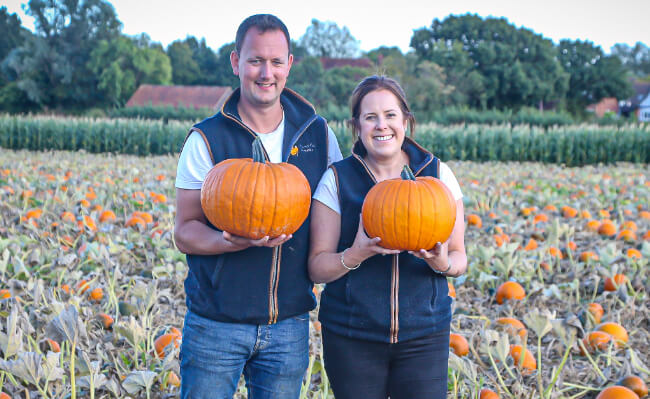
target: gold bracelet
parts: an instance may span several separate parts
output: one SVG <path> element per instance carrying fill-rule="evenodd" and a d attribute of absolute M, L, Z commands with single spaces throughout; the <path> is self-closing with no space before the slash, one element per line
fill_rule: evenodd
<path fill-rule="evenodd" d="M 350 248 L 347 248 L 343 250 L 340 257 L 340 261 L 343 267 L 348 270 L 353 270 L 357 269 L 360 265 L 361 263 L 358 264 L 353 267 L 350 267 L 346 265 L 344 261 L 344 257 L 345 251 L 346 251 Z"/>

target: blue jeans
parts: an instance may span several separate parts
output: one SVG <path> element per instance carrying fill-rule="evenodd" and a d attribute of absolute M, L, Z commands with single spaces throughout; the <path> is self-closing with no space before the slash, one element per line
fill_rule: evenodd
<path fill-rule="evenodd" d="M 244 373 L 249 399 L 274 398 L 299 398 L 302 381 L 308 365 L 309 315 L 306 314 L 286 319 L 271 325 L 256 325 L 219 322 L 204 318 L 188 310 L 185 319 L 180 356 L 181 388 L 181 398 L 222 398 L 232 399 L 240 377 Z"/>

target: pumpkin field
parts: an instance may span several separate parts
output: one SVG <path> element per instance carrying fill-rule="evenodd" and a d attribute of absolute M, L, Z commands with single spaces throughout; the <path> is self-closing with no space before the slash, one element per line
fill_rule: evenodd
<path fill-rule="evenodd" d="M 596 164 L 580 167 L 566 167 L 556 164 L 449 161 L 464 194 L 468 274 L 449 280 L 453 311 L 449 366 L 448 398 L 597 398 L 633 398 L 646 396 L 650 375 L 650 168 L 647 163 Z M 177 398 L 180 384 L 178 357 L 185 310 L 183 283 L 187 268 L 184 257 L 173 244 L 176 156 L 138 156 L 61 151 L 35 152 L 0 149 L 0 393 L 0 398 Z M 311 316 L 310 360 L 303 385 L 301 398 L 333 398 L 322 364 L 319 325 L 315 309 Z M 241 380 L 236 397 L 246 398 L 246 388 Z M 619 388 L 600 393 L 612 385 L 626 385 L 629 389 Z M 317 298 L 322 287 L 316 286 L 314 292 Z"/>

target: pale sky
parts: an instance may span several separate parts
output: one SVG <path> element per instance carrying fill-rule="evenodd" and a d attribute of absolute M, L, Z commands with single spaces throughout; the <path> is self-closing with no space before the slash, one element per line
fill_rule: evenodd
<path fill-rule="evenodd" d="M 245 17 L 258 13 L 271 13 L 279 17 L 286 24 L 293 39 L 297 39 L 304 34 L 312 19 L 335 22 L 340 26 L 346 26 L 354 37 L 359 40 L 361 50 L 366 51 L 382 46 L 397 46 L 404 52 L 408 51 L 413 30 L 430 25 L 434 18 L 442 19 L 451 14 L 458 15 L 470 12 L 482 16 L 504 17 L 518 27 L 525 27 L 557 43 L 563 38 L 593 41 L 607 53 L 615 43 L 635 44 L 638 40 L 650 46 L 650 0 L 630 0 L 624 3 L 600 0 L 521 0 L 517 1 L 495 0 L 457 0 L 453 1 L 389 0 L 385 6 L 376 0 L 331 0 L 310 2 L 281 0 L 268 1 L 130 0 L 111 1 L 123 26 L 122 32 L 128 35 L 147 33 L 153 41 L 162 43 L 165 47 L 174 40 L 183 39 L 188 35 L 206 39 L 208 45 L 215 51 L 224 44 L 234 40 L 237 27 Z M 4 2 L 10 14 L 17 13 L 24 26 L 34 31 L 33 19 L 25 14 L 22 9 L 27 0 L 9 0 Z"/>

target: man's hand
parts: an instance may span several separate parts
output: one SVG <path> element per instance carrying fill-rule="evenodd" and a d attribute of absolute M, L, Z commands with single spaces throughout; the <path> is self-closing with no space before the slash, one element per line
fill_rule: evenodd
<path fill-rule="evenodd" d="M 268 235 L 260 239 L 256 240 L 234 235 L 224 231 L 223 234 L 223 238 L 233 246 L 235 250 L 242 250 L 251 247 L 258 247 L 262 246 L 269 247 L 273 247 L 281 245 L 291 239 L 292 235 L 287 235 L 283 234 L 278 237 L 271 239 Z"/>

